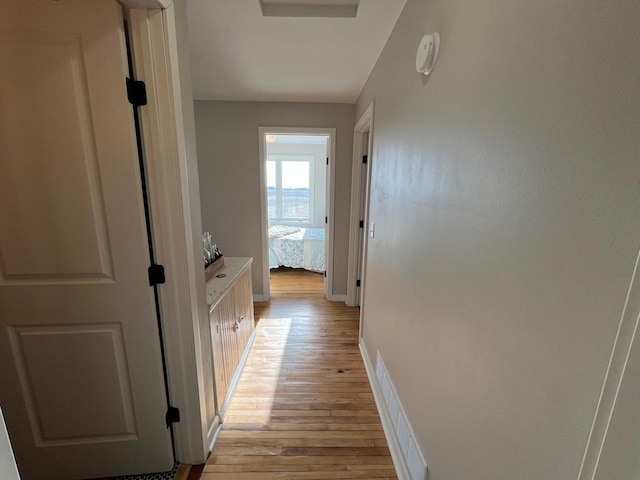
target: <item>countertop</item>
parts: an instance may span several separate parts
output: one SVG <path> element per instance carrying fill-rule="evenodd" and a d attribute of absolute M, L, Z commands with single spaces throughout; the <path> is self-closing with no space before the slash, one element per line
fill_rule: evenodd
<path fill-rule="evenodd" d="M 207 303 L 210 308 L 215 305 L 229 288 L 233 282 L 253 261 L 253 257 L 226 257 L 225 255 L 224 260 L 225 263 L 206 284 L 206 293 Z"/>

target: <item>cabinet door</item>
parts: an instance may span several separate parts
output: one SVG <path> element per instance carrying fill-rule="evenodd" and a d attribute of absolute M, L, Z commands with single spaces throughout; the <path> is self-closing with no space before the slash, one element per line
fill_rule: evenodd
<path fill-rule="evenodd" d="M 217 411 L 223 413 L 222 408 L 243 355 L 254 328 L 253 298 L 250 269 L 246 269 L 233 282 L 229 290 L 225 292 L 216 306 L 210 310 L 209 314 L 213 360 L 215 375 Z"/>
<path fill-rule="evenodd" d="M 218 395 L 218 409 L 221 410 L 224 403 L 225 397 L 238 365 L 239 355 L 238 356 L 237 333 L 235 307 L 232 292 L 228 292 L 220 301 L 217 307 L 219 315 L 222 349 L 222 362 L 224 366 L 224 376 L 225 380 L 224 391 L 224 395 Z"/>
<path fill-rule="evenodd" d="M 226 376 L 224 361 L 222 333 L 219 304 L 217 306 L 211 309 L 209 315 L 210 329 L 212 349 L 213 367 L 215 383 L 216 400 L 216 406 L 213 410 L 218 411 L 222 405 L 227 392 L 229 383 Z M 207 409 L 209 415 L 209 404 L 207 401 Z"/>
<path fill-rule="evenodd" d="M 238 320 L 240 327 L 238 334 L 238 346 L 240 353 L 240 357 L 242 356 L 253 331 L 254 327 L 254 321 L 253 300 L 251 276 L 251 270 L 247 269 L 240 277 L 234 286 L 234 296 Z"/>

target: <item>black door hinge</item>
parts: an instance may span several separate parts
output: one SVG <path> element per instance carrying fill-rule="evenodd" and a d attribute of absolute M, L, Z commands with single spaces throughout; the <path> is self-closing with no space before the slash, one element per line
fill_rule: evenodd
<path fill-rule="evenodd" d="M 169 406 L 169 407 L 165 415 L 167 428 L 169 428 L 173 423 L 177 423 L 180 422 L 180 413 L 179 409 L 175 407 Z"/>
<path fill-rule="evenodd" d="M 145 83 L 142 81 L 126 78 L 127 97 L 129 102 L 135 107 L 147 105 L 147 95 Z"/>
<path fill-rule="evenodd" d="M 356 287 L 360 287 L 361 285 L 361 280 L 357 280 L 356 283 Z"/>
<path fill-rule="evenodd" d="M 324 272 L 324 276 L 326 279 L 327 275 L 327 273 L 325 270 Z"/>
<path fill-rule="evenodd" d="M 329 223 L 328 222 L 328 217 L 325 217 L 325 224 Z"/>
<path fill-rule="evenodd" d="M 165 279 L 165 273 L 163 265 L 153 264 L 148 269 L 149 282 L 150 286 L 154 286 L 160 284 L 164 284 L 166 280 Z"/>
<path fill-rule="evenodd" d="M 362 159 L 362 163 L 365 164 L 369 163 L 368 162 L 368 155 L 363 155 Z"/>
<path fill-rule="evenodd" d="M 326 165 L 329 165 L 329 157 L 326 157 Z"/>
<path fill-rule="evenodd" d="M 359 223 L 359 228 L 364 228 L 364 220 L 360 220 Z"/>

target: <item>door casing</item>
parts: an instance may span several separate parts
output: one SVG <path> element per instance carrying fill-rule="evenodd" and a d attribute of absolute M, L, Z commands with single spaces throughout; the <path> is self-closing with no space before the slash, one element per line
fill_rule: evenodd
<path fill-rule="evenodd" d="M 205 397 L 200 336 L 208 320 L 201 241 L 202 228 L 199 201 L 199 189 L 195 148 L 195 129 L 190 78 L 189 55 L 185 1 L 149 0 L 142 6 L 140 0 L 133 0 L 134 8 L 128 9 L 128 20 L 136 78 L 146 83 L 148 104 L 140 110 L 143 143 L 146 157 L 152 225 L 157 262 L 165 266 L 166 283 L 160 287 L 159 297 L 165 343 L 168 385 L 171 405 L 180 410 L 180 422 L 174 425 L 174 438 L 177 462 L 191 464 L 203 464 L 209 453 L 207 438 Z"/>
<path fill-rule="evenodd" d="M 325 261 L 326 277 L 324 283 L 324 293 L 326 298 L 331 301 L 337 301 L 345 298 L 333 294 L 333 276 L 334 223 L 335 203 L 334 199 L 335 181 L 335 152 L 336 128 L 269 127 L 259 127 L 260 186 L 261 208 L 262 252 L 263 259 L 262 263 L 263 275 L 263 294 L 257 299 L 255 295 L 254 300 L 267 301 L 270 297 L 270 277 L 268 243 L 268 226 L 266 176 L 266 169 L 265 165 L 267 148 L 265 139 L 267 134 L 282 134 L 321 135 L 329 137 L 328 155 L 326 201 L 325 210 L 327 218 L 325 237 Z"/>
<path fill-rule="evenodd" d="M 371 183 L 371 173 L 374 162 L 373 147 L 374 101 L 367 108 L 354 127 L 354 148 L 352 173 L 350 228 L 350 235 L 348 261 L 347 291 L 347 306 L 360 306 L 360 317 L 359 338 L 362 338 L 363 332 L 364 304 L 366 277 L 366 262 L 369 225 L 369 203 Z M 368 157 L 367 168 L 362 167 L 362 158 L 366 151 Z M 360 219 L 365 222 L 362 230 L 359 225 Z M 364 215 L 362 216 L 361 206 L 364 201 Z M 355 286 L 360 275 L 360 287 Z"/>

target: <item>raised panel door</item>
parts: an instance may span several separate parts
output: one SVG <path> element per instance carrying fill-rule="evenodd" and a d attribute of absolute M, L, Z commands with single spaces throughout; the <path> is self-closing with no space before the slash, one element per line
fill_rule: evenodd
<path fill-rule="evenodd" d="M 134 124 L 124 85 L 127 69 L 122 8 L 115 0 L 19 0 L 0 0 L 0 305 L 0 401 L 23 480 L 89 478 L 168 470 L 173 464 L 171 439 L 165 423 L 166 395 L 154 299 L 147 277 L 149 257 Z"/>

